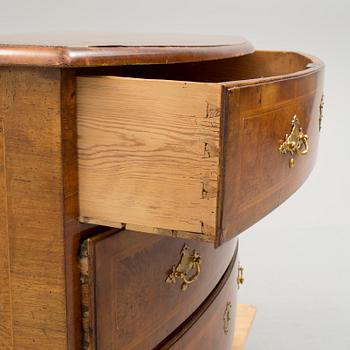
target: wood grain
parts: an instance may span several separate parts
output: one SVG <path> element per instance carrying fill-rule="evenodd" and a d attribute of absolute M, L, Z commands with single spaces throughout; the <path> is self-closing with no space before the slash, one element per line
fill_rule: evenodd
<path fill-rule="evenodd" d="M 73 72 L 67 70 L 30 68 L 1 68 L 0 73 L 0 191 L 1 195 L 0 206 L 0 277 L 2 282 L 0 286 L 0 344 L 1 349 L 21 350 L 40 349 L 76 349 L 80 347 L 80 296 L 79 269 L 77 258 L 79 251 L 81 235 L 92 227 L 78 223 L 78 199 L 75 103 L 75 80 Z"/>
<path fill-rule="evenodd" d="M 12 69 L 2 68 L 0 74 L 1 86 L 0 90 L 4 136 L 4 143 L 6 172 L 5 176 L 7 205 L 5 214 L 7 221 L 7 231 L 10 255 L 9 260 L 11 304 L 14 349 L 36 349 L 40 348 L 65 349 L 67 341 L 66 310 L 65 303 L 64 247 L 62 200 L 62 181 L 60 109 L 60 71 L 18 68 Z"/>
<path fill-rule="evenodd" d="M 167 237 L 163 237 L 125 230 L 119 232 L 111 231 L 88 239 L 82 250 L 82 279 L 84 320 L 84 349 L 113 350 L 117 349 L 134 350 L 151 350 L 190 316 L 212 291 L 221 278 L 228 266 L 234 253 L 238 241 L 234 240 L 217 249 L 205 243 Z M 165 282 L 167 274 L 173 265 L 177 264 L 184 244 L 189 245 L 191 254 L 194 248 L 202 257 L 201 272 L 197 280 L 185 291 L 181 290 L 179 281 L 174 285 Z"/>
<path fill-rule="evenodd" d="M 256 307 L 253 305 L 237 304 L 236 318 L 234 338 L 232 350 L 244 350 L 246 342 L 256 314 Z"/>
<path fill-rule="evenodd" d="M 8 238 L 7 215 L 7 204 L 6 181 L 5 152 L 3 109 L 3 99 L 1 99 L 2 94 L 0 92 L 0 170 L 0 245 L 0 321 L 0 349 L 7 350 L 12 349 L 12 343 L 13 339 L 11 305 L 10 273 L 9 270 L 9 245 Z"/>
<path fill-rule="evenodd" d="M 8 65 L 12 66 L 19 65 L 49 67 L 87 67 L 141 64 L 165 64 L 179 62 L 188 62 L 210 60 L 244 55 L 254 51 L 253 45 L 244 38 L 235 36 L 175 35 L 168 34 L 157 35 L 105 33 L 71 33 L 57 33 L 33 34 L 23 33 L 19 35 L 0 35 L 0 66 Z"/>
<path fill-rule="evenodd" d="M 214 84 L 201 84 L 170 81 L 145 80 L 114 77 L 77 77 L 78 152 L 79 161 L 80 213 L 83 221 L 102 224 L 110 221 L 174 230 L 198 232 L 206 236 L 215 235 L 218 173 L 218 157 L 221 97 L 221 86 Z"/>

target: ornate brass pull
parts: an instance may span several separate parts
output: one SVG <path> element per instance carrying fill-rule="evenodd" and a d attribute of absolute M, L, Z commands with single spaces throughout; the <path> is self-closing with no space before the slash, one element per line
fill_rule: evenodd
<path fill-rule="evenodd" d="M 173 266 L 169 271 L 166 279 L 166 283 L 174 283 L 175 285 L 177 279 L 182 280 L 181 289 L 183 291 L 187 290 L 188 285 L 196 281 L 200 274 L 201 270 L 200 271 L 201 258 L 199 254 L 194 249 L 191 256 L 190 252 L 190 248 L 185 244 L 182 249 L 180 253 L 180 260 L 178 264 Z M 196 271 L 191 275 L 189 275 L 191 269 Z"/>
<path fill-rule="evenodd" d="M 224 322 L 224 331 L 225 335 L 227 335 L 229 331 L 229 326 L 232 318 L 231 314 L 232 308 L 231 302 L 227 302 L 226 307 L 224 314 L 223 320 Z"/>
<path fill-rule="evenodd" d="M 283 142 L 280 146 L 278 151 L 282 154 L 286 154 L 289 152 L 292 156 L 295 154 L 299 156 L 303 156 L 307 154 L 309 150 L 308 135 L 303 133 L 299 120 L 295 114 L 292 120 L 292 128 L 290 134 L 286 134 Z M 294 158 L 291 158 L 289 162 L 289 166 L 292 167 L 296 164 Z"/>
<path fill-rule="evenodd" d="M 237 285 L 239 290 L 240 286 L 241 285 L 244 283 L 245 280 L 244 277 L 244 266 L 243 268 L 240 264 L 238 268 Z"/>

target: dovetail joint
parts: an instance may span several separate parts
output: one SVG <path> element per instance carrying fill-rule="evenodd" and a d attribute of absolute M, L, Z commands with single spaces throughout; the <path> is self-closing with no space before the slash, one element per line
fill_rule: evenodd
<path fill-rule="evenodd" d="M 204 222 L 202 221 L 200 221 L 201 229 L 201 233 L 204 234 L 205 234 L 204 229 Z"/>
<path fill-rule="evenodd" d="M 204 144 L 204 158 L 211 158 L 210 150 L 209 145 L 206 141 Z"/>
<path fill-rule="evenodd" d="M 209 195 L 208 191 L 204 182 L 202 182 L 202 199 L 209 199 Z"/>

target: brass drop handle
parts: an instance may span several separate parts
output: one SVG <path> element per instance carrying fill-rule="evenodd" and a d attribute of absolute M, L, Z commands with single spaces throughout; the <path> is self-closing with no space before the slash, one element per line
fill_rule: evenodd
<path fill-rule="evenodd" d="M 238 271 L 237 282 L 238 290 L 242 284 L 243 284 L 245 280 L 244 275 L 244 267 L 242 267 L 239 263 Z"/>
<path fill-rule="evenodd" d="M 281 154 L 285 154 L 289 153 L 293 156 L 295 154 L 299 156 L 305 156 L 309 152 L 309 148 L 308 135 L 304 133 L 300 125 L 300 121 L 295 114 L 292 120 L 292 128 L 290 134 L 286 134 L 282 144 L 279 147 L 279 151 Z M 296 164 L 294 158 L 291 158 L 289 162 L 289 166 L 292 167 Z"/>
<path fill-rule="evenodd" d="M 173 266 L 168 272 L 166 280 L 166 283 L 171 283 L 175 284 L 177 279 L 179 279 L 182 281 L 181 286 L 181 290 L 183 291 L 187 290 L 188 286 L 197 280 L 199 276 L 201 271 L 200 267 L 201 263 L 201 258 L 199 254 L 196 250 L 193 250 L 192 254 L 190 254 L 190 248 L 185 244 L 182 249 L 180 253 L 180 260 L 178 264 Z"/>

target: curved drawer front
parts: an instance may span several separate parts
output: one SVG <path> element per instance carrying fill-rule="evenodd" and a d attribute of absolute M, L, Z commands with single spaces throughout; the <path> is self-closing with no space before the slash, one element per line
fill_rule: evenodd
<path fill-rule="evenodd" d="M 123 230 L 116 233 L 115 230 L 89 239 L 82 246 L 82 260 L 83 320 L 85 332 L 85 348 L 101 350 L 130 349 L 152 349 L 172 332 L 197 309 L 213 290 L 225 271 L 234 253 L 236 243 L 235 239 L 217 249 L 206 243 L 190 241 Z M 185 278 L 181 278 L 180 274 L 176 275 L 174 271 L 184 272 Z M 183 250 L 188 245 L 188 251 Z"/>
<path fill-rule="evenodd" d="M 167 341 L 161 346 L 156 350 L 163 350 L 167 349 L 176 350 L 214 350 L 212 349 L 228 350 L 232 349 L 235 325 L 237 292 L 237 276 L 238 262 L 236 261 L 231 271 L 225 277 L 225 284 L 217 288 L 208 299 L 201 308 L 196 311 L 196 313 L 188 323 L 183 325 L 183 329 L 172 338 Z"/>
<path fill-rule="evenodd" d="M 225 122 L 226 133 L 224 145 L 224 179 L 222 185 L 223 200 L 221 217 L 222 239 L 226 240 L 248 228 L 283 202 L 302 185 L 312 170 L 315 163 L 317 153 L 322 113 L 323 71 L 315 71 L 286 78 L 260 79 L 255 82 L 248 82 L 227 88 L 227 118 Z"/>
<path fill-rule="evenodd" d="M 121 67 L 106 71 L 98 70 L 94 74 L 112 74 L 121 76 L 107 76 L 77 77 L 78 150 L 79 168 L 79 196 L 81 221 L 116 227 L 124 227 L 135 230 L 200 239 L 218 244 L 233 237 L 256 222 L 291 195 L 304 181 L 313 167 L 317 151 L 320 111 L 323 83 L 323 64 L 316 58 L 294 53 L 278 52 L 259 52 L 242 57 L 201 63 L 128 67 Z M 296 115 L 294 133 L 291 122 Z M 290 142 L 280 150 L 283 141 Z"/>

